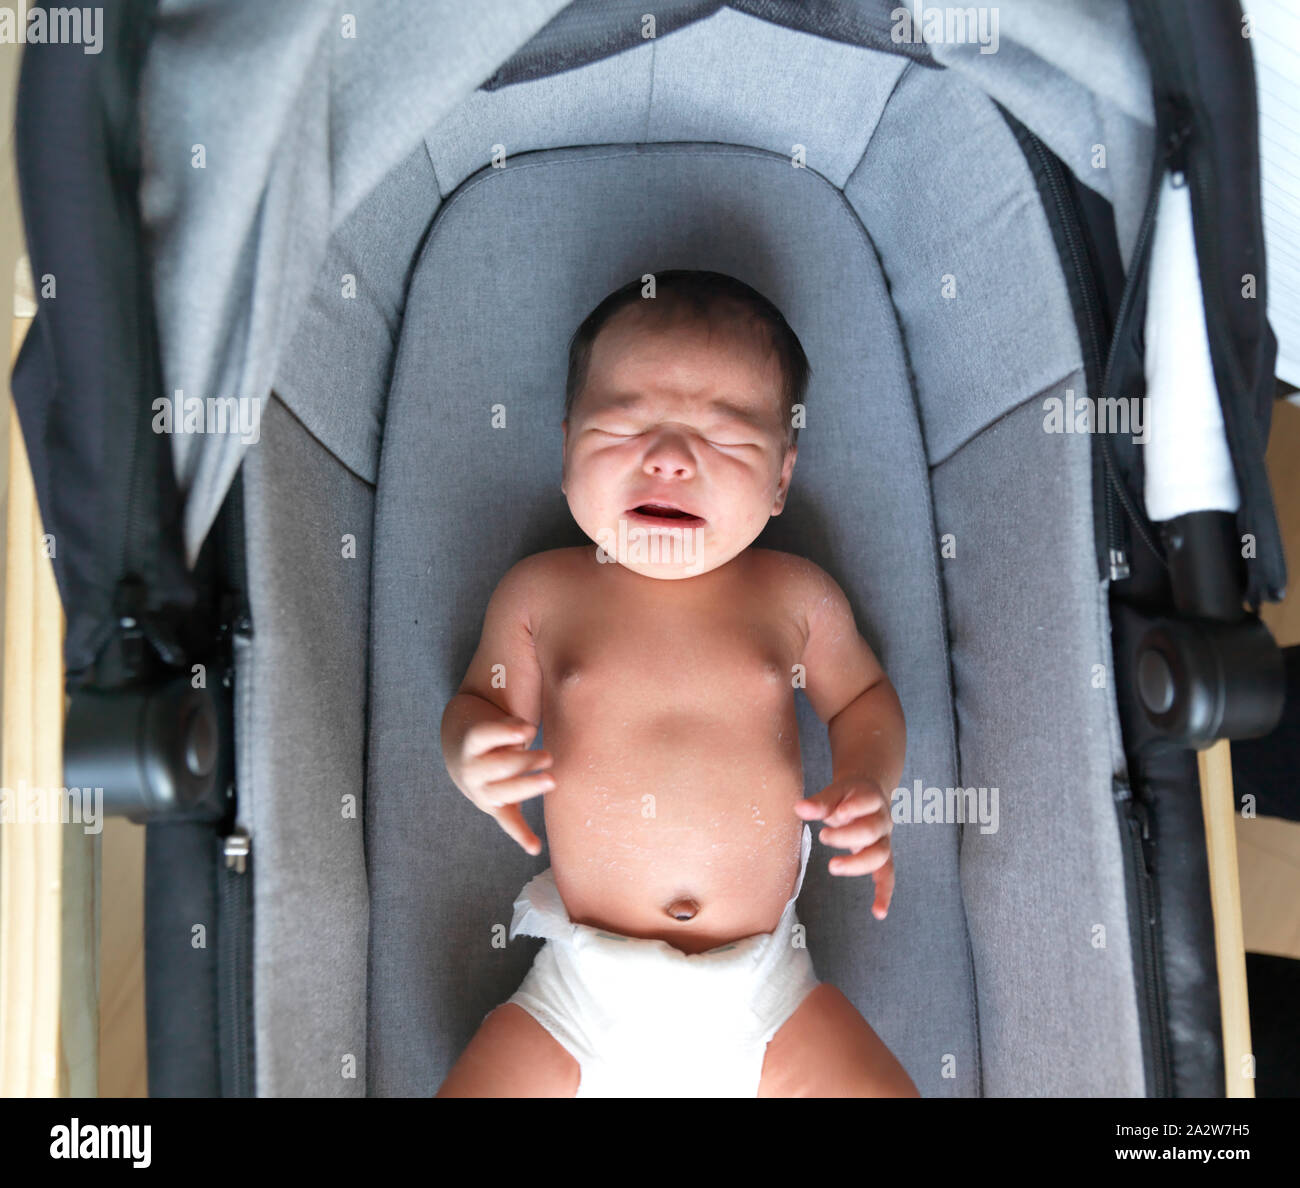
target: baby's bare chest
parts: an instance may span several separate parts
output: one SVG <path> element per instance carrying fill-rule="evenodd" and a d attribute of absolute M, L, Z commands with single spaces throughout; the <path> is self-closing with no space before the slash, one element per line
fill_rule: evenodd
<path fill-rule="evenodd" d="M 718 599 L 652 599 L 634 596 L 583 597 L 578 590 L 556 603 L 536 641 L 544 695 L 555 709 L 574 705 L 592 713 L 620 713 L 633 704 L 643 712 L 708 711 L 727 713 L 783 704 L 800 684 L 798 667 L 803 641 L 799 625 L 775 590 L 728 590 Z"/>

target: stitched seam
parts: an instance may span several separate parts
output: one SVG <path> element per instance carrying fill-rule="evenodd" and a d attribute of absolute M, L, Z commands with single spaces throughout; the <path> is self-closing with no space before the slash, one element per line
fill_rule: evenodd
<path fill-rule="evenodd" d="M 982 435 L 1041 398 L 1072 377 L 1079 376 L 1081 386 L 1083 381 L 1083 370 L 1077 366 L 1057 379 L 1010 407 L 971 433 L 942 458 L 937 460 L 930 465 L 931 472 L 952 460 L 956 455 Z"/>
<path fill-rule="evenodd" d="M 547 156 L 545 161 L 524 161 L 498 169 L 486 166 L 464 181 L 440 207 L 434 223 L 434 232 L 438 221 L 466 195 L 474 189 L 513 171 L 553 167 L 559 157 L 572 154 L 584 161 L 614 159 L 646 153 L 662 152 L 693 156 L 750 157 L 777 162 L 789 167 L 789 158 L 771 151 L 742 146 L 728 146 L 712 141 L 665 141 L 626 146 L 582 145 L 534 150 L 521 154 L 520 157 Z M 851 205 L 834 182 L 810 166 L 806 166 L 800 171 L 815 177 L 836 194 L 861 226 Z"/>

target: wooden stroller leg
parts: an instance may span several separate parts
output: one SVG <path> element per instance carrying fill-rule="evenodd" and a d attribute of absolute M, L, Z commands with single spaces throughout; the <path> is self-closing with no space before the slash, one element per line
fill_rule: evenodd
<path fill-rule="evenodd" d="M 1206 835 L 1220 997 L 1227 1097 L 1255 1097 L 1255 1062 L 1251 1047 L 1242 911 L 1235 828 L 1235 810 L 1229 742 L 1223 739 L 1197 755 Z"/>
<path fill-rule="evenodd" d="M 46 809 L 62 786 L 63 684 L 63 614 L 43 533 L 27 453 L 13 404 L 10 400 L 3 668 L 3 737 L 0 741 L 0 777 L 12 819 L 0 826 L 0 1096 L 95 1096 L 97 1092 L 98 904 L 99 835 L 87 833 L 81 825 L 31 819 L 26 791 L 40 790 Z M 15 357 L 35 310 L 29 275 L 17 283 L 11 357 Z"/>

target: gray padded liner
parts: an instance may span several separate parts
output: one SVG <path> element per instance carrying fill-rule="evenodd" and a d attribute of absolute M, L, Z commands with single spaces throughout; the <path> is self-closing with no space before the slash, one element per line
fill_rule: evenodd
<path fill-rule="evenodd" d="M 1024 156 L 1006 122 L 986 96 L 958 77 L 913 66 L 894 94 L 844 192 L 875 241 L 904 330 L 921 410 L 929 460 L 934 465 L 1020 400 L 1049 389 L 1081 366 L 1081 353 L 1072 312 L 1044 209 Z M 905 197 L 899 193 L 899 179 L 908 179 Z M 931 118 L 942 107 L 945 119 Z"/>
<path fill-rule="evenodd" d="M 985 1093 L 990 1096 L 1142 1096 L 1146 1093 L 1137 1015 L 1135 969 L 1127 912 L 1121 842 L 1111 788 L 1118 748 L 1105 588 L 1094 575 L 1089 436 L 1044 433 L 1043 397 L 1085 393 L 1081 372 L 1001 418 L 932 472 L 938 531 L 954 538 L 955 556 L 942 558 L 963 785 L 999 788 L 999 829 L 988 835 L 969 825 L 963 829 L 960 877 L 975 954 Z"/>
<path fill-rule="evenodd" d="M 275 399 L 263 412 L 260 441 L 247 453 L 244 466 L 247 567 L 253 634 L 237 651 L 236 724 L 239 749 L 239 822 L 251 833 L 254 888 L 254 1012 L 257 1096 L 355 1097 L 363 1095 L 366 1022 L 366 941 L 369 924 L 362 815 L 373 489 L 350 473 Z M 355 557 L 345 556 L 345 534 L 355 538 Z"/>
<path fill-rule="evenodd" d="M 411 159 L 386 180 L 338 232 L 277 380 L 277 390 L 314 433 L 361 476 L 374 481 L 401 295 L 420 235 L 443 200 L 504 147 L 508 169 L 533 151 L 570 146 L 692 141 L 748 146 L 787 156 L 800 144 L 808 169 L 842 188 L 869 227 L 905 328 L 918 341 L 911 353 L 930 459 L 934 463 L 1008 407 L 1062 379 L 1079 365 L 1079 346 L 1064 290 L 1037 282 L 1037 271 L 1056 268 L 1055 250 L 1023 154 L 990 100 L 960 73 L 912 67 L 902 57 L 828 41 L 726 10 L 639 48 L 563 74 L 468 97 L 426 134 L 427 162 Z M 340 276 L 347 270 L 358 276 L 358 299 L 340 300 Z M 940 278 L 956 275 L 957 298 L 940 297 Z M 1091 145 L 1101 133 L 1080 120 L 1076 136 Z M 1042 77 L 1038 96 L 1045 111 L 1053 83 Z"/>
<path fill-rule="evenodd" d="M 450 784 L 439 751 L 439 719 L 473 652 L 488 597 L 508 565 L 528 553 L 583 541 L 558 490 L 565 347 L 573 327 L 604 294 L 631 276 L 675 266 L 729 271 L 771 296 L 791 320 L 816 368 L 790 503 L 760 542 L 809 555 L 840 581 L 898 689 L 910 725 L 905 777 L 953 785 L 956 765 L 952 703 L 927 470 L 897 324 L 871 243 L 837 189 L 780 156 L 721 146 L 658 145 L 564 150 L 539 154 L 478 175 L 441 209 L 413 279 L 387 414 L 376 506 L 367 840 L 371 896 L 369 1090 L 377 1094 L 430 1094 L 485 1014 L 517 988 L 537 946 L 531 939 L 494 949 L 492 927 L 508 924 L 513 897 L 549 858 L 528 858 Z M 957 862 L 959 826 L 952 824 L 898 830 L 899 889 L 885 924 L 871 918 L 869 880 L 832 880 L 823 863 L 811 864 L 800 907 L 818 975 L 844 988 L 928 1096 L 978 1093 L 974 990 Z M 831 775 L 825 729 L 799 696 L 807 791 L 823 787 Z M 491 428 L 492 405 L 506 408 L 506 428 Z M 529 817 L 540 831 L 540 805 L 532 802 Z"/>
<path fill-rule="evenodd" d="M 297 336 L 282 362 L 275 391 L 317 438 L 323 441 L 356 474 L 373 484 L 377 473 L 383 413 L 407 290 L 421 243 L 440 199 L 430 157 L 422 144 L 366 200 L 329 244 L 325 264 L 315 279 Z"/>

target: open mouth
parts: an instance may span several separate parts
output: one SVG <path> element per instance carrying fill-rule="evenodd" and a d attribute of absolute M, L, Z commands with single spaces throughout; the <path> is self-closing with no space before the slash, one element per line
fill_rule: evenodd
<path fill-rule="evenodd" d="M 656 503 L 645 503 L 629 510 L 629 514 L 638 520 L 656 523 L 680 525 L 681 526 L 704 523 L 703 518 L 671 505 Z"/>

